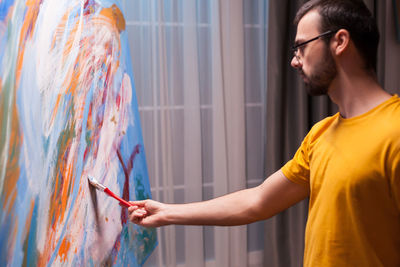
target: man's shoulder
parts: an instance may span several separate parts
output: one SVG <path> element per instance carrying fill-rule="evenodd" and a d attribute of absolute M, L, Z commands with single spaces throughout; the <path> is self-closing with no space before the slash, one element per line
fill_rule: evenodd
<path fill-rule="evenodd" d="M 390 101 L 387 105 L 382 111 L 380 115 L 381 115 L 381 119 L 385 121 L 387 125 L 388 124 L 392 126 L 392 128 L 399 129 L 400 129 L 400 98 L 396 95 L 394 95 L 390 100 Z"/>
<path fill-rule="evenodd" d="M 400 114 L 400 98 L 396 93 L 393 97 L 393 101 L 391 102 L 393 110 L 396 110 L 394 111 L 398 113 L 396 114 Z"/>
<path fill-rule="evenodd" d="M 307 135 L 309 139 L 313 140 L 317 139 L 330 128 L 333 124 L 337 123 L 339 117 L 339 113 L 337 113 L 335 114 L 327 117 L 314 124 L 314 125 L 308 133 Z"/>
<path fill-rule="evenodd" d="M 331 125 L 337 121 L 340 115 L 338 114 L 340 113 L 336 113 L 336 114 L 327 117 L 314 124 L 315 125 L 311 128 L 310 132 L 317 132 L 322 130 L 323 131 L 330 127 Z"/>

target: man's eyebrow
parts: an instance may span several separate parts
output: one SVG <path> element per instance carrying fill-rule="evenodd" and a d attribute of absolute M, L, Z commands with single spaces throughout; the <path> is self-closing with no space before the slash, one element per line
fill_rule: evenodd
<path fill-rule="evenodd" d="M 293 46 L 295 46 L 303 42 L 303 39 L 299 38 L 300 39 L 295 40 Z"/>
<path fill-rule="evenodd" d="M 295 40 L 294 41 L 294 45 L 296 45 L 300 44 L 304 42 L 304 39 L 300 38 Z"/>

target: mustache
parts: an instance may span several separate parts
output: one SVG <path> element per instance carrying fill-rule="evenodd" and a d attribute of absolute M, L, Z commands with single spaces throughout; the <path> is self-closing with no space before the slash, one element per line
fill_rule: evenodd
<path fill-rule="evenodd" d="M 301 76 L 305 76 L 305 74 L 302 69 L 297 69 L 298 74 Z"/>
<path fill-rule="evenodd" d="M 300 76 L 300 77 L 307 78 L 308 80 L 308 76 L 304 73 L 302 69 L 298 69 L 297 71 Z"/>

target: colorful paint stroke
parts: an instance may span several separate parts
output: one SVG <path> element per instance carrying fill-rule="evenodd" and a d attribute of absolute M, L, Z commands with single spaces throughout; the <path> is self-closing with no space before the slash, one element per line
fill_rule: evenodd
<path fill-rule="evenodd" d="M 138 227 L 128 221 L 126 208 L 121 207 L 115 200 L 89 186 L 86 175 L 91 175 L 126 200 L 143 199 L 151 197 L 137 105 L 133 82 L 125 23 L 119 2 L 107 0 L 0 0 L 0 7 L 0 240 L 0 266 L 141 266 L 157 244 L 155 230 Z"/>

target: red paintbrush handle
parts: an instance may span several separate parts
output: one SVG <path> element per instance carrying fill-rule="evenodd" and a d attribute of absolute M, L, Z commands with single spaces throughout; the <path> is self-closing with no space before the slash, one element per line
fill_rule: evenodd
<path fill-rule="evenodd" d="M 131 205 L 130 203 L 125 200 L 121 198 L 115 194 L 110 190 L 107 188 L 105 188 L 104 192 L 108 194 L 110 196 L 116 199 L 123 205 L 126 207 L 130 207 Z"/>

